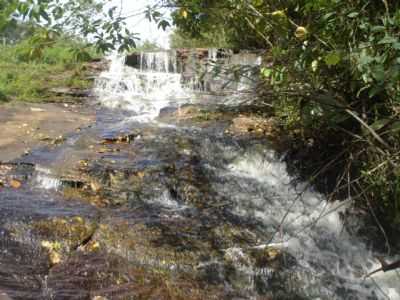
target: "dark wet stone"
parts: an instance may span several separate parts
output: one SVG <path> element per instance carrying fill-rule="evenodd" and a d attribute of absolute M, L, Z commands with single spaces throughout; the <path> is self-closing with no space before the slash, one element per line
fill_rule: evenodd
<path fill-rule="evenodd" d="M 46 253 L 37 247 L 31 247 L 31 245 L 15 241 L 11 234 L 2 230 L 1 229 L 0 250 L 0 291 L 5 293 L 14 300 L 33 299 L 41 299 L 42 295 L 42 289 L 44 282 L 44 278 L 48 271 L 49 266 Z"/>
<path fill-rule="evenodd" d="M 65 264 L 54 267 L 49 274 L 48 283 L 56 299 L 90 299 L 96 296 L 101 296 L 112 299 L 225 299 L 224 294 L 223 287 L 219 286 L 209 286 L 206 288 L 200 284 L 189 274 L 172 274 L 155 269 L 145 268 L 128 262 L 123 258 L 104 252 L 98 253 L 77 253 L 68 260 Z"/>

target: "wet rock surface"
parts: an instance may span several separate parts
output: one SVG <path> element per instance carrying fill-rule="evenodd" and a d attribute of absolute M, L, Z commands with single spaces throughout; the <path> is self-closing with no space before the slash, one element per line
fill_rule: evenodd
<path fill-rule="evenodd" d="M 79 104 L 66 104 L 4 104 L 0 106 L 0 161 L 5 162 L 14 160 L 22 156 L 30 153 L 33 149 L 49 145 L 54 147 L 61 143 L 65 142 L 66 135 L 85 127 L 94 120 L 93 109 Z"/>
<path fill-rule="evenodd" d="M 224 154 L 217 146 L 235 142 L 233 137 L 225 136 L 224 130 L 232 124 L 233 113 L 226 114 L 189 105 L 178 112 L 186 122 L 181 131 L 152 125 L 135 124 L 130 130 L 104 132 L 95 129 L 89 135 L 94 135 L 97 142 L 69 147 L 68 140 L 59 146 L 64 150 L 50 148 L 40 149 L 25 158 L 28 162 L 43 157 L 45 152 L 58 157 L 54 152 L 81 153 L 64 173 L 57 173 L 58 184 L 45 191 L 31 187 L 38 176 L 52 176 L 31 163 L 1 164 L 0 179 L 2 183 L 2 207 L 32 191 L 32 200 L 48 197 L 48 203 L 44 203 L 38 214 L 13 208 L 16 218 L 2 217 L 2 227 L 7 238 L 14 246 L 2 244 L 1 261 L 8 261 L 12 255 L 21 263 L 17 273 L 21 280 L 10 286 L 3 283 L 12 279 L 0 280 L 0 287 L 15 299 L 91 299 L 96 296 L 114 299 L 221 299 L 240 298 L 268 294 L 264 283 L 253 288 L 247 287 L 255 278 L 245 269 L 278 271 L 284 253 L 279 250 L 254 248 L 265 240 L 264 226 L 257 221 L 237 216 L 231 211 L 232 200 L 215 190 L 214 182 L 220 180 L 214 170 L 234 158 Z M 172 118 L 161 114 L 160 119 L 182 122 L 173 111 Z M 213 131 L 215 143 L 212 150 L 208 143 L 212 143 L 206 131 Z M 22 185 L 17 189 L 9 184 L 10 180 L 18 180 Z M 218 151 L 220 156 L 210 160 L 209 151 Z M 37 164 L 47 165 L 47 158 Z M 87 205 L 86 214 L 79 210 Z M 30 259 L 35 259 L 35 265 L 29 264 Z"/>

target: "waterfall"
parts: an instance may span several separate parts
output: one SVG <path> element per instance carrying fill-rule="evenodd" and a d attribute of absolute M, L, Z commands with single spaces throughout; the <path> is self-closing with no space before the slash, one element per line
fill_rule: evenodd
<path fill-rule="evenodd" d="M 35 168 L 35 175 L 34 179 L 35 185 L 44 189 L 49 190 L 58 190 L 61 186 L 61 180 L 58 178 L 52 175 L 52 173 L 50 169 L 40 167 L 40 166 L 36 165 Z"/>
<path fill-rule="evenodd" d="M 380 264 L 362 240 L 349 233 L 344 224 L 342 216 L 351 206 L 351 200 L 330 202 L 322 195 L 314 191 L 305 184 L 293 185 L 293 178 L 288 174 L 286 164 L 278 159 L 273 151 L 267 151 L 262 154 L 258 152 L 248 151 L 233 161 L 228 167 L 228 171 L 220 175 L 229 178 L 229 183 L 218 187 L 221 193 L 231 194 L 235 202 L 235 214 L 263 222 L 267 228 L 273 228 L 274 238 L 266 241 L 267 245 L 260 244 L 260 247 L 273 246 L 285 249 L 296 258 L 298 266 L 294 269 L 288 270 L 291 274 L 290 278 L 297 278 L 304 286 L 305 293 L 310 299 L 400 299 L 400 277 L 398 272 L 378 273 L 373 278 L 365 279 L 364 275 L 380 268 Z M 312 298 L 312 295 L 319 295 L 319 297 Z M 327 298 L 319 298 L 322 294 Z M 392 257 L 393 262 L 397 259 Z"/>
<path fill-rule="evenodd" d="M 209 49 L 204 54 L 191 51 L 184 52 L 178 63 L 178 55 L 177 51 L 142 52 L 135 55 L 137 61 L 136 68 L 125 65 L 126 56 L 114 54 L 109 57 L 110 67 L 108 71 L 102 73 L 96 81 L 95 92 L 102 105 L 114 109 L 130 110 L 134 115 L 135 120 L 142 121 L 150 121 L 155 119 L 162 108 L 169 106 L 176 106 L 197 101 L 200 93 L 227 93 L 230 96 L 219 100 L 237 104 L 238 101 L 243 101 L 243 97 L 237 97 L 236 92 L 247 90 L 254 86 L 254 71 L 253 66 L 258 67 L 260 62 L 260 56 L 253 54 L 227 55 L 220 64 L 216 64 L 218 53 L 218 49 Z M 237 67 L 242 68 L 242 74 L 233 76 L 230 72 L 230 67 Z M 222 68 L 223 72 L 215 74 L 217 68 Z"/>
<path fill-rule="evenodd" d="M 117 108 L 130 111 L 133 113 L 134 118 L 139 121 L 149 121 L 153 120 L 158 116 L 161 109 L 170 105 L 189 102 L 192 93 L 181 85 L 181 75 L 174 72 L 176 69 L 176 62 L 166 53 L 140 53 L 140 68 L 133 68 L 125 65 L 125 56 L 114 54 L 110 57 L 110 66 L 109 70 L 101 74 L 96 81 L 95 88 L 95 92 L 99 99 L 102 105 L 113 109 Z M 168 71 L 172 69 L 172 73 Z"/>
<path fill-rule="evenodd" d="M 143 72 L 143 71 L 171 73 L 177 73 L 177 65 L 175 51 L 161 51 L 157 52 L 140 52 L 140 65 L 139 69 Z"/>

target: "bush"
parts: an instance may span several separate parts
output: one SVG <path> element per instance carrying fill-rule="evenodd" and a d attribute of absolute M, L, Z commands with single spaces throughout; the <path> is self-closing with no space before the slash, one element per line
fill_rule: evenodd
<path fill-rule="evenodd" d="M 12 46 L 4 46 L 0 47 L 0 89 L 5 97 L 16 100 L 31 101 L 41 101 L 46 100 L 50 96 L 49 89 L 56 87 L 73 86 L 71 87 L 85 88 L 91 83 L 81 78 L 82 63 L 91 60 L 95 53 L 92 49 L 77 41 L 58 36 L 51 37 L 50 35 L 39 32 L 39 37 L 37 34 Z"/>

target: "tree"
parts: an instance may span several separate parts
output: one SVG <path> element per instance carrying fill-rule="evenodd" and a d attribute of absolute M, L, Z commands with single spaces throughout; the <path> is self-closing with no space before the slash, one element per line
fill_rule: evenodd
<path fill-rule="evenodd" d="M 93 43 L 99 52 L 105 52 L 116 49 L 120 51 L 128 50 L 136 45 L 134 40 L 138 38 L 126 28 L 126 24 L 116 6 L 114 6 L 105 11 L 107 0 L 101 0 L 28 0 L 24 1 L 10 0 L 0 0 L 0 33 L 4 33 L 5 30 L 15 25 L 18 19 L 31 22 L 49 32 L 62 32 L 62 33 L 85 38 Z"/>
<path fill-rule="evenodd" d="M 226 40 L 226 36 L 223 30 L 219 32 L 204 33 L 204 35 L 200 37 L 192 37 L 187 33 L 179 29 L 175 29 L 170 36 L 170 47 L 174 49 L 183 48 L 230 48 L 230 46 Z"/>
<path fill-rule="evenodd" d="M 145 51 L 157 51 L 162 50 L 161 46 L 156 43 L 155 41 L 145 40 L 135 47 L 137 48 L 133 49 L 138 52 Z"/>

